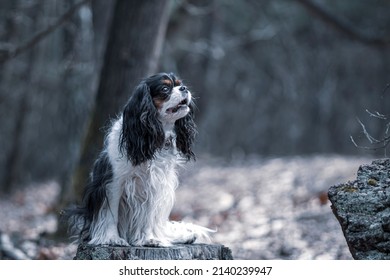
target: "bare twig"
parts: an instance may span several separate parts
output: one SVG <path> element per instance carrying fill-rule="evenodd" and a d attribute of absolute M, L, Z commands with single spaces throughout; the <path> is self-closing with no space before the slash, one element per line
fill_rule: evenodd
<path fill-rule="evenodd" d="M 388 136 L 379 141 L 378 143 L 374 143 L 374 145 L 372 146 L 362 146 L 356 143 L 355 138 L 354 140 L 353 136 L 350 136 L 351 141 L 354 145 L 356 147 L 362 149 L 369 150 L 373 150 L 386 149 L 387 147 L 390 143 L 390 136 Z M 377 144 L 377 146 L 373 146 L 376 144 Z M 386 150 L 385 151 L 386 153 Z"/>
<path fill-rule="evenodd" d="M 360 146 L 357 144 L 352 135 L 350 135 L 351 142 L 355 145 L 355 147 L 359 148 Z"/>
<path fill-rule="evenodd" d="M 309 0 L 294 0 L 299 3 L 309 11 L 320 19 L 324 22 L 332 27 L 337 30 L 345 34 L 351 38 L 366 44 L 378 47 L 390 47 L 390 38 L 382 38 L 368 35 L 363 33 L 358 30 L 349 22 L 341 18 L 334 15 L 322 6 Z"/>
<path fill-rule="evenodd" d="M 56 30 L 60 26 L 65 22 L 81 7 L 92 0 L 83 0 L 73 6 L 53 23 L 46 28 L 46 29 L 41 31 L 36 34 L 31 38 L 24 43 L 16 47 L 12 47 L 8 46 L 0 50 L 0 63 L 3 63 L 17 56 L 33 47 L 45 38 Z"/>
<path fill-rule="evenodd" d="M 358 145 L 352 135 L 350 138 L 355 147 L 364 149 L 369 150 L 373 150 L 384 149 L 386 155 L 386 149 L 387 147 L 390 143 L 390 135 L 388 135 L 390 124 L 389 122 L 386 126 L 386 130 L 385 135 L 381 140 L 376 139 L 370 135 L 365 126 L 359 119 L 357 119 L 363 130 L 363 133 L 368 141 L 370 142 L 371 146 L 364 146 Z M 375 113 L 374 116 L 376 117 Z"/>
<path fill-rule="evenodd" d="M 357 120 L 362 128 L 366 139 L 370 142 L 371 146 L 367 147 L 367 146 L 359 146 L 351 135 L 350 138 L 352 142 L 356 147 L 365 149 L 370 150 L 384 149 L 385 151 L 385 156 L 386 154 L 386 149 L 387 147 L 390 143 L 390 134 L 389 136 L 390 128 L 390 122 L 387 122 L 385 131 L 384 136 L 382 139 L 378 140 L 371 136 L 367 130 L 364 124 L 357 117 Z M 366 110 L 366 111 L 370 117 L 373 117 L 382 120 L 388 120 L 388 116 L 378 112 L 379 111 L 372 112 L 367 109 Z M 390 88 L 390 84 L 387 84 L 383 91 L 382 92 L 382 99 L 388 88 Z"/>
<path fill-rule="evenodd" d="M 350 137 L 351 141 L 354 145 L 356 148 L 368 150 L 376 150 L 380 148 L 369 146 L 362 146 L 358 144 L 357 143 L 352 135 Z"/>
<path fill-rule="evenodd" d="M 390 121 L 388 124 L 387 122 L 386 128 L 385 135 L 388 135 L 390 127 Z"/>
<path fill-rule="evenodd" d="M 388 83 L 385 87 L 382 92 L 382 98 L 383 98 L 386 92 L 390 87 L 390 83 Z"/>
<path fill-rule="evenodd" d="M 366 111 L 369 115 L 369 116 L 385 120 L 387 119 L 386 115 L 384 115 L 376 111 L 374 113 L 370 112 L 367 108 Z"/>
<path fill-rule="evenodd" d="M 358 119 L 358 121 L 361 126 L 363 130 L 363 132 L 364 134 L 371 144 L 376 144 L 381 142 L 381 141 L 374 138 L 370 135 L 366 129 L 365 125 L 359 120 L 361 119 Z"/>

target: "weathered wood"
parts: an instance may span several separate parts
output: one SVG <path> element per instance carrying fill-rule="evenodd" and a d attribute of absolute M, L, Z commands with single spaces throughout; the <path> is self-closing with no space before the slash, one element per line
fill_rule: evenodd
<path fill-rule="evenodd" d="M 390 260 L 390 159 L 376 160 L 369 165 L 361 165 L 357 173 L 357 180 L 334 186 L 330 188 L 328 193 L 332 209 L 341 226 L 351 253 L 354 259 L 375 259 Z"/>
<path fill-rule="evenodd" d="M 188 244 L 176 245 L 172 247 L 162 248 L 164 247 L 131 247 L 96 246 L 85 244 L 80 244 L 77 250 L 74 260 L 231 260 L 233 259 L 231 250 L 229 248 L 219 244 Z"/>

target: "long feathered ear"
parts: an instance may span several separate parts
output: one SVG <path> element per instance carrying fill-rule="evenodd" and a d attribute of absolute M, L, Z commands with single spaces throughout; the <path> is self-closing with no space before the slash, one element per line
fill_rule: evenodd
<path fill-rule="evenodd" d="M 156 108 L 153 103 L 149 88 L 144 81 L 141 84 L 137 86 L 133 94 L 125 106 L 123 113 L 123 120 L 122 129 L 119 142 L 120 151 L 131 161 L 133 165 L 138 165 L 146 161 L 154 158 L 155 152 L 163 147 L 165 136 L 161 122 L 158 119 L 158 113 Z"/>
<path fill-rule="evenodd" d="M 195 159 L 195 155 L 192 150 L 192 146 L 194 142 L 197 133 L 196 126 L 194 120 L 194 105 L 192 101 L 189 107 L 190 107 L 190 112 L 184 117 L 180 119 L 175 122 L 176 141 L 176 145 L 180 153 L 188 160 Z"/>

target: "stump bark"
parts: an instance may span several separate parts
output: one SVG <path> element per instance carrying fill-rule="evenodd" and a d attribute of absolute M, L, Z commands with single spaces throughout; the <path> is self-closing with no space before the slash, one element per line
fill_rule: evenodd
<path fill-rule="evenodd" d="M 80 244 L 77 250 L 74 260 L 231 260 L 233 259 L 231 250 L 227 247 L 217 244 L 183 244 L 165 248 L 161 247 L 131 247 L 96 246 L 85 244 Z"/>
<path fill-rule="evenodd" d="M 328 194 L 333 212 L 340 224 L 351 253 L 354 259 L 373 259 L 390 260 L 390 159 L 374 160 L 372 164 L 360 166 L 355 181 L 337 185 L 330 188 Z"/>

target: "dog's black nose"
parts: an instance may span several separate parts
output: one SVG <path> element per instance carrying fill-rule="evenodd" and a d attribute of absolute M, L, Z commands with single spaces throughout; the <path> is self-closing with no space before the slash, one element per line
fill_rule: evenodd
<path fill-rule="evenodd" d="M 179 89 L 180 91 L 184 91 L 188 88 L 187 87 L 182 85 Z"/>

